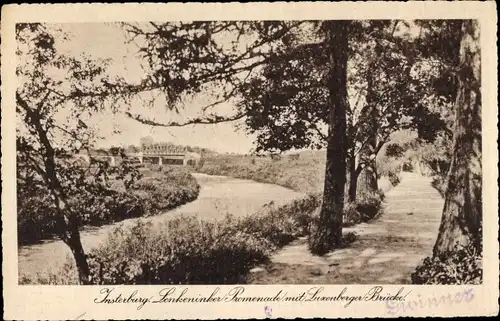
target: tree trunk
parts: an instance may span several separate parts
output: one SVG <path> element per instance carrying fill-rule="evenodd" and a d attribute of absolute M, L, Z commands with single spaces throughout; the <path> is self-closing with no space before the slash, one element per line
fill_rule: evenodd
<path fill-rule="evenodd" d="M 358 188 L 355 195 L 356 198 L 362 197 L 365 195 L 372 195 L 378 191 L 378 184 L 375 159 L 369 160 L 367 165 L 363 169 L 359 175 L 357 181 Z"/>
<path fill-rule="evenodd" d="M 70 213 L 69 212 L 67 204 L 67 197 L 61 192 L 62 188 L 54 170 L 48 170 L 47 173 L 49 184 L 48 184 L 55 204 L 59 219 L 59 223 L 61 232 L 60 236 L 64 243 L 68 245 L 73 255 L 78 272 L 80 284 L 89 284 L 90 280 L 89 276 L 90 272 L 83 247 L 81 241 L 77 219 L 74 214 Z M 46 168 L 52 168 L 52 165 L 46 166 Z M 52 162 L 46 161 L 46 164 Z"/>
<path fill-rule="evenodd" d="M 348 163 L 347 168 L 347 176 L 346 174 L 347 182 L 347 186 L 346 190 L 348 197 L 348 201 L 353 203 L 356 199 L 357 187 L 357 176 L 358 176 L 356 172 L 356 161 L 355 157 L 349 157 L 347 160 Z"/>
<path fill-rule="evenodd" d="M 359 153 L 360 155 L 360 161 L 365 165 L 358 178 L 358 185 L 357 198 L 367 194 L 369 195 L 375 193 L 378 189 L 378 184 L 376 164 L 377 143 L 378 119 L 378 112 L 376 105 L 374 89 L 373 74 L 371 71 L 376 69 L 375 60 L 372 59 L 369 64 L 367 75 L 366 107 L 362 109 L 362 114 L 359 116 L 364 120 L 361 128 L 364 132 L 364 137 L 366 137 L 366 141 L 363 145 Z"/>
<path fill-rule="evenodd" d="M 78 228 L 78 223 L 75 213 L 71 213 L 67 203 L 68 198 L 60 181 L 57 175 L 55 151 L 48 138 L 47 133 L 41 123 L 41 118 L 40 114 L 29 106 L 17 92 L 16 94 L 16 101 L 26 112 L 26 114 L 30 119 L 33 126 L 43 147 L 43 161 L 45 170 L 39 173 L 43 178 L 46 185 L 49 190 L 57 212 L 58 222 L 61 231 L 60 236 L 63 241 L 69 246 L 74 256 L 79 275 L 79 280 L 81 284 L 89 284 L 89 266 L 81 243 L 80 234 Z"/>
<path fill-rule="evenodd" d="M 346 160 L 347 148 L 346 125 L 346 112 L 348 108 L 347 89 L 348 32 L 349 21 L 330 21 L 323 24 L 327 27 L 326 34 L 326 40 L 330 58 L 330 72 L 328 82 L 330 100 L 329 121 L 329 129 L 327 141 L 327 154 L 323 198 L 318 229 L 311 245 L 311 251 L 316 254 L 324 254 L 341 244 L 344 200 L 344 191 L 346 179 Z"/>
<path fill-rule="evenodd" d="M 482 236 L 480 234 L 482 221 L 481 180 L 481 110 L 479 29 L 477 21 L 469 20 L 462 22 L 461 30 L 460 59 L 458 70 L 458 94 L 456 99 L 455 108 L 454 137 L 452 158 L 448 176 L 447 187 L 445 195 L 445 202 L 438 237 L 433 251 L 435 256 L 441 255 L 453 250 L 456 243 L 465 246 L 471 243 L 478 247 Z"/>
<path fill-rule="evenodd" d="M 80 284 L 90 284 L 90 272 L 89 267 L 83 247 L 81 241 L 80 235 L 77 224 L 70 224 L 69 229 L 70 233 L 69 238 L 66 242 L 70 248 L 73 254 L 78 272 Z"/>

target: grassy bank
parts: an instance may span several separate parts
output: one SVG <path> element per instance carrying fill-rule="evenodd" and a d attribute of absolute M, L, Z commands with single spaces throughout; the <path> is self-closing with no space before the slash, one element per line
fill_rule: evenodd
<path fill-rule="evenodd" d="M 326 156 L 324 151 L 305 151 L 300 153 L 288 155 L 284 155 L 276 158 L 239 155 L 215 155 L 204 158 L 202 163 L 195 170 L 198 172 L 213 175 L 222 175 L 237 178 L 253 180 L 259 182 L 279 185 L 297 191 L 307 193 L 320 193 L 323 189 L 324 176 L 326 160 Z M 378 171 L 380 176 L 379 183 L 382 190 L 386 191 L 399 183 L 399 175 L 401 167 L 401 162 L 395 159 L 387 157 L 381 152 L 377 161 Z"/>
<path fill-rule="evenodd" d="M 119 221 L 130 218 L 153 215 L 165 210 L 171 209 L 196 199 L 200 188 L 193 176 L 183 168 L 175 167 L 166 167 L 161 170 L 155 169 L 141 169 L 142 177 L 126 189 L 121 180 L 116 179 L 112 181 L 110 189 L 97 191 L 82 189 L 78 196 L 69 200 L 71 207 L 79 213 L 80 226 L 98 226 Z M 48 192 L 41 187 L 33 188 L 28 197 L 20 197 L 18 204 L 18 240 L 21 245 L 33 243 L 40 240 L 56 237 L 58 229 L 55 217 L 55 209 Z"/>
<path fill-rule="evenodd" d="M 216 155 L 205 158 L 202 164 L 196 168 L 197 172 L 213 175 L 220 175 L 253 180 L 259 182 L 275 184 L 305 193 L 313 193 L 320 192 L 323 186 L 325 163 L 325 154 L 321 151 L 316 152 L 311 151 L 293 155 L 285 155 L 276 160 L 269 157 L 263 157 L 236 155 Z"/>
<path fill-rule="evenodd" d="M 154 227 L 145 221 L 140 221 L 130 229 L 116 228 L 102 245 L 88 253 L 93 284 L 224 284 L 245 283 L 249 271 L 254 267 L 267 263 L 274 252 L 300 237 L 310 236 L 316 226 L 321 198 L 310 195 L 284 206 L 278 207 L 264 207 L 255 214 L 239 218 L 229 215 L 220 220 L 208 221 L 192 216 L 180 217 L 165 221 L 161 226 Z M 68 258 L 66 265 L 61 271 L 55 271 L 45 275 L 40 275 L 35 279 L 24 277 L 20 280 L 20 284 L 77 284 L 77 273 L 72 259 Z M 344 237 L 346 244 L 352 242 L 356 236 L 348 232 Z"/>
<path fill-rule="evenodd" d="M 88 254 L 93 284 L 217 284 L 245 282 L 245 276 L 252 267 L 267 262 L 274 251 L 309 232 L 312 214 L 318 206 L 316 198 L 309 196 L 282 207 L 265 207 L 259 212 L 249 216 L 239 218 L 229 215 L 222 220 L 206 221 L 192 216 L 175 218 L 155 227 L 141 220 L 131 229 L 116 228 L 102 245 Z M 24 277 L 20 279 L 20 284 L 77 284 L 77 273 L 72 259 L 68 258 L 67 265 L 60 271 L 54 271 L 45 275 L 40 275 L 35 279 Z"/>

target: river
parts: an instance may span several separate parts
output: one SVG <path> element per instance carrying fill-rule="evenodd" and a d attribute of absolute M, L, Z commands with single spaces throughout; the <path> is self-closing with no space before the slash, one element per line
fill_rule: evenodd
<path fill-rule="evenodd" d="M 198 198 L 194 201 L 169 211 L 148 218 L 153 224 L 157 224 L 167 219 L 181 215 L 197 215 L 202 218 L 209 220 L 222 218 L 228 213 L 238 216 L 249 215 L 256 212 L 264 205 L 272 201 L 275 205 L 280 206 L 305 195 L 277 185 L 260 183 L 249 180 L 238 179 L 221 176 L 216 176 L 196 173 L 192 175 L 197 179 L 201 188 Z M 41 243 L 19 247 L 18 253 L 19 275 L 33 277 L 38 273 L 45 274 L 46 271 L 58 271 L 71 254 L 68 246 L 59 240 L 48 240 Z M 131 226 L 138 220 L 143 218 L 135 218 L 99 227 L 87 228 L 80 233 L 83 246 L 86 252 L 98 246 L 104 241 L 111 230 L 120 225 Z"/>

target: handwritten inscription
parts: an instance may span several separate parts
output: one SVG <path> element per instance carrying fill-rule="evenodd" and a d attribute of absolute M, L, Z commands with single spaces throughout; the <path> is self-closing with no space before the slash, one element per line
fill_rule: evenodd
<path fill-rule="evenodd" d="M 467 288 L 462 290 L 440 296 L 423 297 L 420 294 L 416 296 L 416 300 L 407 301 L 405 302 L 387 301 L 386 304 L 387 314 L 392 315 L 392 316 L 409 314 L 415 311 L 425 309 L 436 309 L 442 307 L 471 302 L 474 298 L 474 292 L 472 288 Z"/>
<path fill-rule="evenodd" d="M 242 303 L 253 302 L 340 302 L 344 308 L 355 302 L 371 301 L 386 302 L 405 302 L 407 295 L 412 291 L 401 288 L 397 291 L 391 293 L 387 291 L 381 286 L 375 286 L 365 293 L 361 295 L 351 295 L 348 291 L 347 287 L 343 288 L 340 292 L 332 294 L 326 294 L 324 287 L 313 287 L 297 294 L 290 294 L 281 289 L 273 295 L 267 296 L 255 296 L 245 295 L 245 288 L 242 286 L 237 286 L 224 293 L 218 287 L 208 294 L 203 294 L 189 295 L 189 288 L 173 287 L 164 288 L 155 295 L 151 296 L 141 296 L 137 289 L 129 293 L 123 293 L 111 287 L 102 288 L 99 295 L 94 299 L 94 303 L 99 304 L 117 304 L 121 303 L 136 304 L 138 310 L 142 309 L 146 304 L 165 303 L 207 303 L 230 302 Z M 266 314 L 271 314 L 271 310 L 269 306 Z"/>

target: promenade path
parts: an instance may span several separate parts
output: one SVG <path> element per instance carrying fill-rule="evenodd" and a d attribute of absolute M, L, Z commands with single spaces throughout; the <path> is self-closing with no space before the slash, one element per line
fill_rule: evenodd
<path fill-rule="evenodd" d="M 438 232 L 444 200 L 431 185 L 431 179 L 417 174 L 404 172 L 400 185 L 386 192 L 383 214 L 373 221 L 344 229 L 344 232 L 356 232 L 360 237 L 347 248 L 336 250 L 322 257 L 312 255 L 307 248 L 307 240 L 303 238 L 292 243 L 276 253 L 268 265 L 255 269 L 247 282 L 255 284 L 409 284 L 411 274 L 424 258 L 431 254 Z"/>

